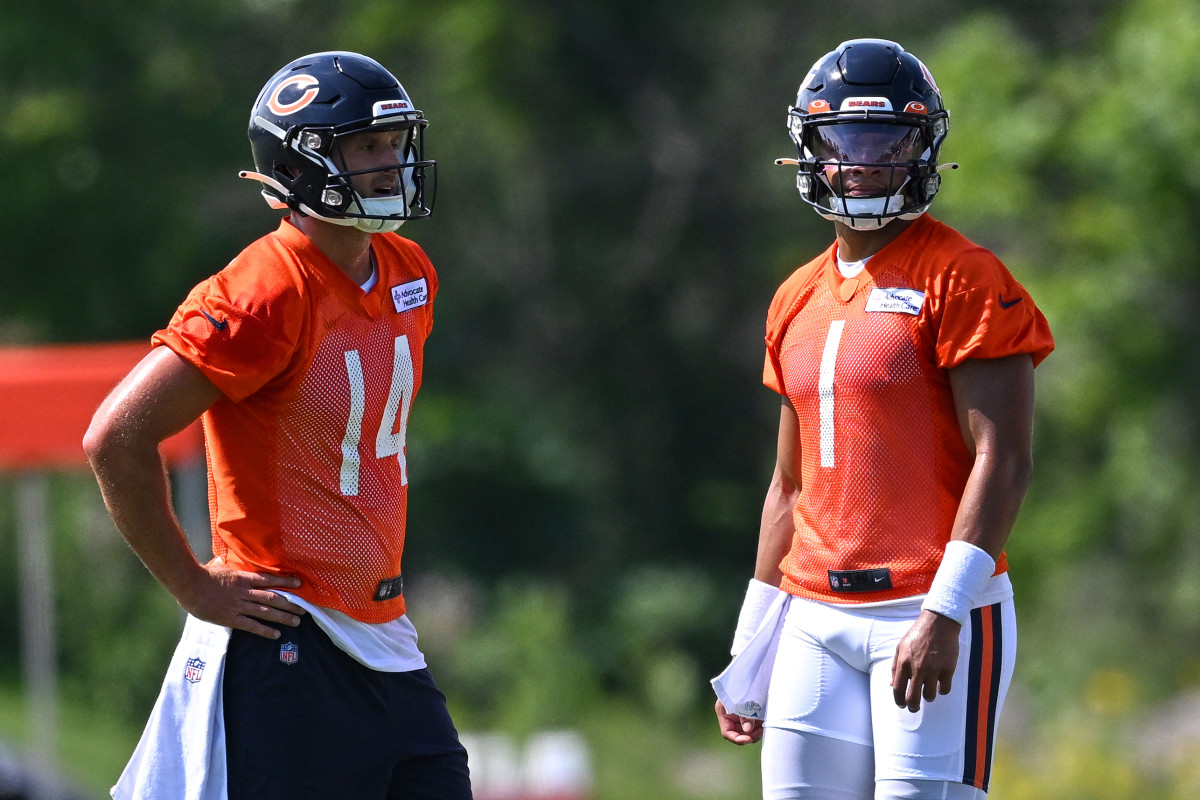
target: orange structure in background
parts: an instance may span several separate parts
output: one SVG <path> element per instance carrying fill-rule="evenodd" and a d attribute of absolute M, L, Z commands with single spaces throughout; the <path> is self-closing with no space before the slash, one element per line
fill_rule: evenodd
<path fill-rule="evenodd" d="M 133 343 L 25 346 L 0 348 L 0 471 L 26 471 L 54 469 L 87 465 L 81 441 L 94 412 L 107 394 L 150 350 L 149 343 Z M 200 427 L 197 423 L 163 443 L 161 451 L 169 464 L 179 463 L 198 456 L 204 446 Z"/>
<path fill-rule="evenodd" d="M 16 474 L 22 661 L 32 764 L 46 777 L 60 774 L 57 751 L 57 670 L 53 564 L 49 545 L 51 508 L 47 484 L 48 472 L 88 466 L 81 441 L 98 406 L 119 381 L 150 351 L 149 343 L 98 344 L 0 347 L 0 473 Z M 462 734 L 471 752 L 475 797 L 481 800 L 586 800 L 591 794 L 593 776 L 587 744 L 576 731 L 540 731 L 523 748 L 508 734 Z M 202 468 L 203 436 L 199 421 L 163 443 L 159 449 L 170 468 Z M 191 487 L 204 513 L 206 496 L 203 481 Z M 193 526 L 202 536 L 206 534 L 206 517 Z"/>
<path fill-rule="evenodd" d="M 14 474 L 22 673 L 27 708 L 30 768 L 53 783 L 61 773 L 57 752 L 57 629 L 54 602 L 54 573 L 50 543 L 52 508 L 49 489 L 49 472 L 88 466 L 82 440 L 96 409 L 118 382 L 150 351 L 150 343 L 135 343 L 0 347 L 0 472 Z M 160 450 L 169 467 L 193 471 L 203 468 L 203 434 L 198 421 L 162 444 Z"/>

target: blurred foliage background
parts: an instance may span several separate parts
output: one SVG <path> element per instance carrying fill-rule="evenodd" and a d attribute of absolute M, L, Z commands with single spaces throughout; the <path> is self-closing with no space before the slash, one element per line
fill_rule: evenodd
<path fill-rule="evenodd" d="M 581 730 L 593 751 L 596 800 L 756 797 L 758 750 L 729 747 L 716 734 L 707 679 L 721 670 L 754 553 L 760 503 L 771 471 L 778 399 L 760 385 L 764 312 L 777 284 L 830 241 L 831 229 L 796 198 L 792 170 L 771 165 L 790 150 L 784 113 L 810 63 L 847 37 L 893 37 L 922 58 L 937 77 L 952 117 L 944 158 L 963 165 L 947 177 L 933 213 L 999 254 L 1041 304 L 1059 347 L 1038 371 L 1037 476 L 1009 548 L 1022 631 L 1017 678 L 1003 724 L 994 798 L 1192 798 L 1200 793 L 1200 442 L 1198 438 L 1200 240 L 1200 6 L 1189 0 L 913 0 L 907 3 L 666 0 L 121 0 L 45 0 L 0 5 L 0 344 L 147 339 L 192 286 L 277 223 L 254 187 L 235 175 L 252 164 L 245 132 L 252 98 L 279 66 L 309 51 L 350 48 L 389 66 L 431 120 L 426 143 L 440 170 L 436 216 L 402 229 L 428 251 L 442 279 L 423 388 L 409 431 L 411 502 L 406 570 L 413 621 L 462 728 L 526 735 L 548 726 Z M 181 626 L 179 611 L 119 540 L 88 474 L 60 474 L 53 482 L 66 771 L 101 797 L 133 748 Z M 0 652 L 0 733 L 22 737 L 11 480 L 0 486 Z"/>

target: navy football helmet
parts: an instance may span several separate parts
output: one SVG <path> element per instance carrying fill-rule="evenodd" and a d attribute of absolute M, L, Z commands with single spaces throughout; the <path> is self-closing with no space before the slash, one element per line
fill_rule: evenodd
<path fill-rule="evenodd" d="M 424 132 L 427 122 L 396 78 L 376 61 L 355 53 L 335 51 L 312 54 L 289 63 L 267 82 L 254 102 L 248 131 L 257 172 L 244 171 L 240 175 L 263 183 L 262 195 L 274 209 L 288 208 L 334 224 L 352 226 L 370 233 L 394 231 L 406 220 L 430 216 L 436 191 L 436 164 L 424 158 Z M 341 146 L 348 136 L 365 132 L 401 132 L 394 164 L 353 172 L 348 170 Z M 396 172 L 392 194 L 365 196 L 355 190 L 352 179 L 364 173 Z"/>
<path fill-rule="evenodd" d="M 879 229 L 895 218 L 913 219 L 926 211 L 940 186 L 939 170 L 958 165 L 938 165 L 939 150 L 948 131 L 949 117 L 933 77 L 921 61 L 894 42 L 877 39 L 848 40 L 816 62 L 802 82 L 794 105 L 788 111 L 788 130 L 798 152 L 798 159 L 779 159 L 777 163 L 798 165 L 797 187 L 803 199 L 823 217 L 860 229 Z"/>

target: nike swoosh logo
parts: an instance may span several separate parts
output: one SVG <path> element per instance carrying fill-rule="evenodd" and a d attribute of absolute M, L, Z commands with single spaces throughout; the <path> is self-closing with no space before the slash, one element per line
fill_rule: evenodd
<path fill-rule="evenodd" d="M 201 309 L 202 314 L 214 327 L 217 331 L 223 331 L 227 328 L 229 323 L 227 319 L 219 321 L 216 319 L 205 310 Z"/>
<path fill-rule="evenodd" d="M 1006 309 L 1010 308 L 1021 301 L 1023 298 L 1020 296 L 1012 300 L 1006 301 L 1003 295 L 1000 295 L 999 299 L 999 303 L 1002 309 Z"/>

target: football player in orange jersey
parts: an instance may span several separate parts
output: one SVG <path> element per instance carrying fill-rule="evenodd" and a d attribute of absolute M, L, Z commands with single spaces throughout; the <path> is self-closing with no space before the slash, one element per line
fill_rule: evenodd
<path fill-rule="evenodd" d="M 739 618 L 730 667 L 713 681 L 722 736 L 739 745 L 761 740 L 764 798 L 981 800 L 987 794 L 996 725 L 1015 662 L 1016 624 L 1004 550 L 1032 473 L 1033 368 L 1053 349 L 1052 335 L 1034 301 L 996 257 L 926 213 L 941 181 L 938 155 L 949 125 L 939 89 L 925 65 L 893 41 L 851 40 L 819 59 L 802 82 L 787 124 L 797 150 L 797 186 L 804 201 L 835 226 L 835 243 L 781 284 L 768 312 L 764 382 L 782 396 L 776 469 L 764 504 L 755 569 Z"/>
<path fill-rule="evenodd" d="M 248 246 L 221 271 L 198 285 L 153 339 L 154 348 L 98 409 L 84 443 L 109 510 L 134 552 L 188 613 L 185 629 L 143 737 L 113 791 L 114 798 L 192 797 L 204 800 L 327 797 L 469 800 L 471 791 L 466 755 L 441 694 L 430 676 L 406 611 L 401 568 L 407 499 L 406 425 L 422 376 L 424 344 L 432 328 L 437 276 L 421 247 L 394 232 L 407 220 L 431 215 L 436 165 L 424 157 L 425 118 L 393 75 L 373 59 L 349 52 L 324 52 L 293 60 L 267 82 L 252 107 L 249 131 L 256 170 L 242 175 L 259 183 L 269 206 L 289 212 L 276 230 Z M 214 559 L 198 564 L 173 514 L 157 445 L 202 416 L 208 458 Z"/>

